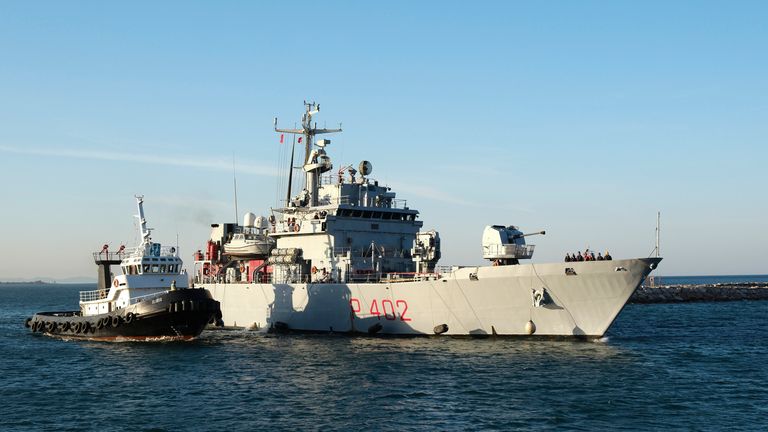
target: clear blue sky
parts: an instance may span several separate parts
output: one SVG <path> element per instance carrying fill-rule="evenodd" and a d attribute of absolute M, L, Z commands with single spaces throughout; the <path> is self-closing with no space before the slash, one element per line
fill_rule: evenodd
<path fill-rule="evenodd" d="M 527 2 L 373 2 L 1 1 L 0 6 L 0 182 L 3 194 L 0 259 L 0 279 L 89 276 L 96 273 L 89 254 L 104 244 L 136 243 L 133 193 L 146 194 L 146 211 L 157 240 L 174 242 L 177 232 L 188 265 L 193 251 L 205 243 L 210 223 L 233 220 L 231 162 L 237 156 L 240 209 L 263 214 L 275 203 L 280 139 L 271 130 L 275 115 L 287 127 L 299 119 L 304 99 L 321 102 L 320 122 L 345 127 L 329 149 L 337 167 L 367 159 L 374 163 L 374 177 L 392 186 L 443 239 L 443 264 L 479 264 L 481 231 L 485 224 L 516 224 L 528 231 L 546 229 L 549 235 L 536 238 L 538 262 L 554 260 L 586 247 L 611 251 L 615 257 L 647 256 L 653 248 L 656 210 L 662 211 L 662 275 L 768 273 L 768 206 L 766 198 L 768 150 L 768 3 L 759 1 Z"/>

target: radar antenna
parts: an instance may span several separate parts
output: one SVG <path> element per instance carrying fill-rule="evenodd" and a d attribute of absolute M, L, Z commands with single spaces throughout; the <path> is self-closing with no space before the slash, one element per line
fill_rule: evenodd
<path fill-rule="evenodd" d="M 298 134 L 302 135 L 305 142 L 305 154 L 304 161 L 309 161 L 312 155 L 312 149 L 315 135 L 342 132 L 340 123 L 338 129 L 317 128 L 317 123 L 312 121 L 314 116 L 319 113 L 320 105 L 314 102 L 308 102 L 304 100 L 305 112 L 302 117 L 301 129 L 283 129 L 277 127 L 277 116 L 274 120 L 274 128 L 275 132 L 282 133 Z M 319 174 L 315 171 L 306 171 L 307 183 L 310 187 L 310 196 L 311 200 L 310 205 L 317 205 L 317 189 L 319 181 Z M 289 169 L 293 169 L 292 165 Z"/>

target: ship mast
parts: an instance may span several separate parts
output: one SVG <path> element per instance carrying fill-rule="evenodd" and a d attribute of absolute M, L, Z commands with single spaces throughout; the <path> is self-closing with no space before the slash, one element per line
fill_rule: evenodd
<path fill-rule="evenodd" d="M 151 229 L 147 227 L 147 223 L 145 217 L 143 207 L 143 195 L 135 195 L 136 201 L 137 199 L 138 215 L 136 216 L 139 220 L 139 233 L 142 240 L 142 246 L 145 246 L 151 243 L 150 235 Z"/>
<path fill-rule="evenodd" d="M 655 246 L 656 256 L 657 258 L 660 257 L 660 210 L 657 214 L 656 236 L 656 242 Z"/>
<path fill-rule="evenodd" d="M 306 182 L 310 198 L 309 206 L 313 206 L 317 205 L 317 191 L 319 184 L 319 179 L 321 168 L 316 166 L 313 160 L 316 155 L 313 155 L 314 135 L 341 132 L 341 126 L 337 129 L 317 128 L 316 121 L 313 126 L 312 119 L 320 110 L 320 105 L 314 102 L 310 102 L 304 101 L 306 111 L 302 117 L 302 129 L 281 129 L 277 127 L 277 117 L 274 121 L 274 131 L 281 133 L 287 133 L 303 135 L 305 147 L 304 169 L 307 182 Z M 292 165 L 289 169 L 293 169 Z"/>

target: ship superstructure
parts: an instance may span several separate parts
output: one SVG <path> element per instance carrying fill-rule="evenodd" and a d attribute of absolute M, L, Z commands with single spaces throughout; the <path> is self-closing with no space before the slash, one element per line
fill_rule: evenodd
<path fill-rule="evenodd" d="M 482 234 L 482 254 L 489 262 L 488 266 L 438 267 L 441 244 L 438 232 L 423 229 L 419 214 L 394 192 L 371 177 L 373 167 L 369 160 L 336 169 L 327 151 L 331 146 L 330 139 L 316 139 L 317 135 L 342 131 L 317 127 L 312 118 L 319 113 L 319 105 L 307 102 L 300 129 L 279 129 L 275 121 L 276 132 L 300 134 L 304 145 L 303 169 L 306 186 L 296 194 L 288 192 L 285 206 L 271 210 L 266 230 L 273 241 L 268 254 L 253 255 L 250 259 L 225 255 L 226 246 L 242 228 L 233 224 L 214 224 L 205 254 L 196 254 L 195 283 L 210 290 L 222 306 L 224 325 L 262 329 L 320 332 L 411 334 L 488 334 L 511 335 L 602 336 L 644 277 L 655 267 L 661 258 L 581 263 L 520 264 L 533 256 L 534 246 L 526 243 L 526 237 L 544 231 L 526 234 L 511 225 L 489 225 Z"/>

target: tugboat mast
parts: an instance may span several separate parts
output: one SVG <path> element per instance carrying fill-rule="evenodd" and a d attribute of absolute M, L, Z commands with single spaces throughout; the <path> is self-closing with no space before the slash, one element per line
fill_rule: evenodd
<path fill-rule="evenodd" d="M 317 128 L 316 122 L 312 125 L 312 118 L 320 111 L 320 105 L 314 102 L 310 102 L 304 101 L 306 111 L 302 117 L 302 129 L 282 129 L 277 127 L 277 118 L 274 119 L 274 131 L 281 133 L 302 134 L 305 141 L 305 159 L 304 169 L 310 196 L 309 206 L 313 206 L 317 205 L 317 189 L 319 185 L 319 177 L 322 167 L 314 161 L 316 157 L 313 153 L 314 136 L 322 134 L 341 132 L 341 126 L 337 129 Z M 324 143 L 319 147 L 324 147 Z M 293 169 L 292 165 L 289 169 Z"/>
<path fill-rule="evenodd" d="M 146 246 L 145 247 L 151 243 L 150 235 L 151 229 L 147 227 L 147 223 L 144 215 L 143 204 L 144 195 L 135 195 L 136 201 L 137 199 L 138 215 L 136 216 L 139 220 L 139 233 L 142 240 L 142 246 Z"/>

